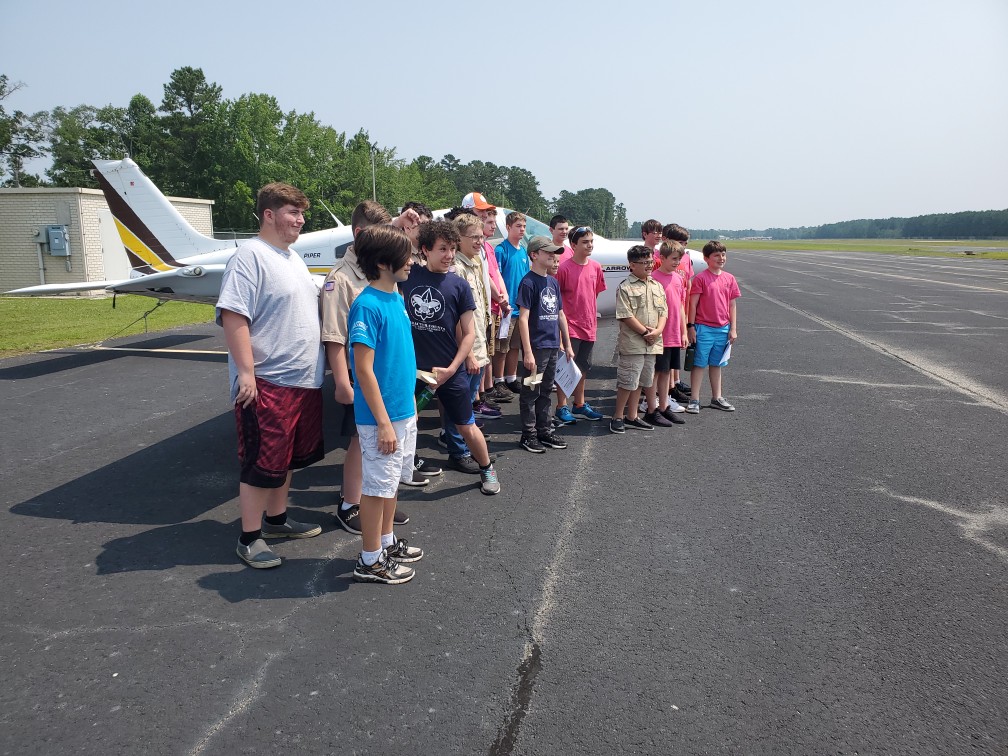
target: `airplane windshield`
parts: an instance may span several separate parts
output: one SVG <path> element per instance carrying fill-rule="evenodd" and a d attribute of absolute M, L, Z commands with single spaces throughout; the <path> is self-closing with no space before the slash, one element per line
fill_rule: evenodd
<path fill-rule="evenodd" d="M 527 245 L 528 241 L 534 236 L 544 236 L 550 239 L 552 233 L 548 225 L 526 214 L 526 231 L 523 240 Z M 500 208 L 499 219 L 513 211 L 505 208 Z"/>

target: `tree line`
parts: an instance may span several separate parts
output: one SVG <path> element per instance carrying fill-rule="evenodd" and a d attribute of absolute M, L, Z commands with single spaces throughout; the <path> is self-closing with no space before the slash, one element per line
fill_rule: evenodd
<path fill-rule="evenodd" d="M 322 202 L 346 223 L 358 201 L 373 196 L 386 207 L 394 209 L 413 199 L 435 208 L 456 206 L 464 194 L 477 189 L 498 206 L 521 210 L 544 221 L 557 212 L 596 229 L 602 235 L 617 238 L 627 235 L 626 208 L 604 187 L 561 192 L 557 198 L 544 198 L 535 175 L 525 168 L 475 160 L 464 163 L 449 153 L 440 160 L 424 155 L 408 160 L 397 155 L 395 148 L 374 144 L 364 128 L 351 135 L 319 122 L 313 113 L 284 112 L 273 95 L 249 93 L 234 99 L 223 98 L 221 86 L 207 80 L 201 68 L 183 67 L 172 71 L 158 106 L 142 93 L 134 96 L 126 106 L 62 106 L 32 114 L 4 110 L 4 101 L 23 85 L 0 75 L 0 186 L 97 187 L 90 160 L 131 157 L 165 194 L 215 200 L 215 227 L 219 230 L 250 230 L 258 227 L 253 214 L 257 188 L 271 181 L 286 181 L 302 189 L 314 203 L 306 219 L 306 231 L 329 227 L 333 224 Z M 42 176 L 24 171 L 30 161 L 49 155 L 52 163 Z"/>
<path fill-rule="evenodd" d="M 884 219 L 860 219 L 820 225 L 789 228 L 747 229 L 740 230 L 712 229 L 702 229 L 690 232 L 694 238 L 716 239 L 720 236 L 735 238 L 766 236 L 782 240 L 822 239 L 992 239 L 1008 237 L 1008 209 L 1002 210 L 972 211 L 922 215 L 908 218 L 896 217 Z"/>

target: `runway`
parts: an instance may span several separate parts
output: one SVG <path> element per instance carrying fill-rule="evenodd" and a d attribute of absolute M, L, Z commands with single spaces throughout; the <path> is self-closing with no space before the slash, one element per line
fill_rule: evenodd
<path fill-rule="evenodd" d="M 739 340 L 725 374 L 725 394 L 739 410 L 731 415 L 707 408 L 676 428 L 611 436 L 606 420 L 563 429 L 570 448 L 537 456 L 518 449 L 517 401 L 490 426 L 503 493 L 481 497 L 475 477 L 449 471 L 425 490 L 401 490 L 401 506 L 412 518 L 398 534 L 426 550 L 415 581 L 401 588 L 356 584 L 350 579 L 360 540 L 338 529 L 332 517 L 344 454 L 330 433 L 325 461 L 294 476 L 292 516 L 325 524 L 320 538 L 276 546 L 285 563 L 278 570 L 251 571 L 237 560 L 237 465 L 220 328 L 209 325 L 111 342 L 112 349 L 68 349 L 0 361 L 3 432 L 0 439 L 5 591 L 0 646 L 5 664 L 0 753 L 260 753 L 581 754 L 644 753 L 1004 753 L 1008 748 L 1008 509 L 1005 440 L 1008 435 L 1008 261 L 735 250 L 729 242 L 727 269 L 740 280 Z M 613 322 L 604 320 L 588 391 L 591 402 L 608 414 L 614 393 Z M 443 460 L 430 409 L 421 416 L 421 454 Z"/>

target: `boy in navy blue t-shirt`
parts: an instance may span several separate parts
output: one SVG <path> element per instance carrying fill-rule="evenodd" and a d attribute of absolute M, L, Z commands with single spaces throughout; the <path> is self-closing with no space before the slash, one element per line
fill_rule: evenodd
<path fill-rule="evenodd" d="M 534 236 L 529 242 L 527 250 L 532 269 L 521 279 L 515 299 L 519 314 L 518 326 L 523 354 L 521 377 L 522 386 L 519 401 L 523 431 L 520 444 L 526 450 L 535 453 L 544 453 L 546 447 L 563 450 L 567 445 L 552 429 L 550 409 L 557 358 L 561 344 L 568 358 L 573 361 L 574 353 L 571 345 L 558 282 L 549 272 L 554 267 L 555 255 L 564 250 L 545 236 Z M 541 374 L 541 383 L 529 386 L 524 378 Z"/>
<path fill-rule="evenodd" d="M 432 372 L 437 380 L 435 392 L 444 412 L 445 422 L 454 424 L 479 467 L 483 494 L 497 494 L 501 489 L 489 455 L 485 438 L 475 424 L 471 383 L 465 362 L 472 349 L 475 338 L 475 303 L 469 283 L 453 271 L 454 262 L 459 236 L 454 225 L 443 220 L 422 224 L 418 238 L 418 246 L 422 256 L 426 258 L 426 267 L 415 265 L 401 288 L 412 327 L 417 369 Z"/>

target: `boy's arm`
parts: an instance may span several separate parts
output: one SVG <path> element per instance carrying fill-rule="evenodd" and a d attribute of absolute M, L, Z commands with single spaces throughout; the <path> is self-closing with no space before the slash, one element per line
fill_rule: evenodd
<path fill-rule="evenodd" d="M 345 345 L 335 342 L 324 342 L 327 361 L 333 375 L 335 386 L 335 400 L 344 405 L 353 403 L 354 399 L 353 387 L 350 378 Z"/>
<path fill-rule="evenodd" d="M 395 451 L 397 443 L 397 437 L 383 401 L 380 388 L 373 369 L 374 361 L 374 349 L 362 343 L 354 343 L 355 373 L 358 385 L 372 414 L 376 420 L 378 428 L 378 450 L 383 454 L 390 454 Z"/>
<path fill-rule="evenodd" d="M 531 346 L 528 320 L 530 312 L 529 308 L 521 307 L 519 313 L 518 327 L 522 345 L 523 359 L 523 363 L 526 369 L 533 373 L 535 372 L 536 365 Z"/>
<path fill-rule="evenodd" d="M 456 326 L 456 335 L 458 343 L 458 347 L 455 357 L 447 367 L 433 367 L 432 371 L 438 381 L 437 386 L 439 387 L 449 378 L 455 374 L 459 367 L 471 352 L 475 339 L 474 311 L 467 311 L 462 314 L 459 322 Z"/>
<path fill-rule="evenodd" d="M 687 320 L 689 325 L 693 330 L 693 336 L 690 341 L 695 342 L 695 320 L 697 307 L 700 296 L 700 293 L 689 295 L 689 307 Z"/>
<path fill-rule="evenodd" d="M 642 337 L 646 337 L 650 330 L 644 325 L 634 316 L 630 316 L 625 318 L 620 318 L 619 321 L 625 323 L 629 328 Z"/>
<path fill-rule="evenodd" d="M 238 387 L 236 403 L 241 403 L 243 407 L 248 407 L 256 401 L 257 393 L 254 371 L 254 360 L 251 343 L 249 321 L 245 316 L 227 309 L 221 309 L 221 317 L 228 349 L 235 363 L 238 373 L 237 379 Z"/>
<path fill-rule="evenodd" d="M 730 324 L 729 339 L 729 343 L 734 343 L 737 339 L 737 320 L 736 299 L 731 299 L 729 306 L 729 318 Z"/>
<path fill-rule="evenodd" d="M 574 353 L 570 339 L 568 325 L 566 317 L 562 309 L 559 311 L 559 325 L 562 345 L 568 359 L 573 363 L 574 357 Z"/>
<path fill-rule="evenodd" d="M 685 305 L 680 301 L 678 306 L 680 311 L 681 341 L 681 343 L 684 347 L 688 345 L 688 335 L 686 325 L 686 312 Z"/>

